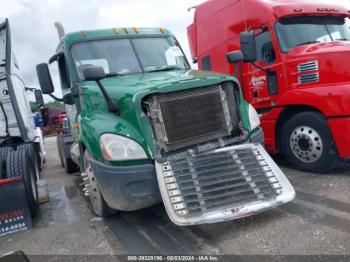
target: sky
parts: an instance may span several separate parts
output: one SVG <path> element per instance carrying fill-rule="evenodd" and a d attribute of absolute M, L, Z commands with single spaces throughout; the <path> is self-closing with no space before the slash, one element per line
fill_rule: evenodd
<path fill-rule="evenodd" d="M 67 32 L 95 29 L 119 27 L 165 27 L 174 33 L 182 46 L 189 60 L 190 60 L 190 54 L 187 39 L 186 27 L 193 21 L 193 15 L 194 11 L 188 11 L 189 7 L 195 6 L 205 1 L 203 0 L 94 0 L 0 0 L 0 18 L 8 18 L 10 22 L 13 50 L 19 63 L 20 69 L 19 73 L 29 87 L 39 88 L 35 69 L 35 65 L 39 63 L 46 62 L 54 54 L 58 41 L 57 32 L 53 23 L 57 21 L 61 22 Z M 55 95 L 61 95 L 60 91 L 57 68 L 56 64 L 50 67 L 56 89 Z M 344 4 L 350 6 L 350 0 L 321 0 L 325 2 Z"/>
<path fill-rule="evenodd" d="M 8 18 L 10 23 L 12 38 L 12 48 L 15 54 L 19 64 L 19 74 L 24 80 L 27 86 L 32 87 L 39 88 L 38 82 L 35 69 L 36 64 L 46 62 L 54 53 L 58 43 L 58 37 L 54 22 L 59 21 L 63 25 L 66 32 L 105 28 L 122 27 L 162 27 L 166 28 L 174 33 L 182 46 L 188 58 L 190 59 L 190 53 L 187 40 L 186 28 L 193 20 L 193 10 L 188 13 L 188 8 L 203 2 L 205 0 L 179 0 L 175 1 L 163 0 L 77 0 L 0 0 L 0 18 Z M 50 68 L 56 90 L 55 95 L 61 95 L 56 62 Z M 45 101 L 49 100 L 45 95 Z M 33 100 L 33 95 L 29 97 Z"/>

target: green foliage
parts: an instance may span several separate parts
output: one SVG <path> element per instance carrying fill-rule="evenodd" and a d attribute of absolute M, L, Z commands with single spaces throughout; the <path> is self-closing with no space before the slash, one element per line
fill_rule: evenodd
<path fill-rule="evenodd" d="M 50 101 L 52 102 L 45 103 L 45 107 L 50 108 L 55 108 L 64 110 L 65 108 L 64 109 L 64 104 L 60 102 L 54 101 Z"/>
<path fill-rule="evenodd" d="M 53 101 L 49 101 L 51 102 L 45 103 L 45 107 L 50 108 L 54 108 L 58 109 L 65 110 L 64 105 L 64 104 L 59 102 Z M 30 102 L 30 106 L 33 113 L 35 113 L 39 111 L 38 107 L 36 103 L 37 102 L 31 101 Z"/>
<path fill-rule="evenodd" d="M 37 105 L 36 102 L 32 101 L 30 101 L 31 112 L 32 111 L 34 113 L 38 112 L 39 110 Z"/>

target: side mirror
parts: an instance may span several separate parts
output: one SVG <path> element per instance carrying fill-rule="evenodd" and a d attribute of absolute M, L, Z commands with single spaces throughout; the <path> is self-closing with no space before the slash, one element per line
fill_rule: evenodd
<path fill-rule="evenodd" d="M 54 88 L 48 65 L 49 64 L 43 63 L 42 64 L 38 64 L 36 67 L 37 74 L 40 86 L 43 94 L 50 94 L 54 92 Z"/>
<path fill-rule="evenodd" d="M 35 91 L 34 89 L 34 92 L 36 103 L 38 107 L 39 108 L 43 106 L 44 106 L 44 102 L 43 98 L 42 93 L 41 91 L 36 89 Z"/>
<path fill-rule="evenodd" d="M 106 75 L 103 68 L 101 67 L 89 66 L 91 67 L 86 67 L 82 69 L 83 74 L 86 81 L 98 81 L 106 77 Z"/>
<path fill-rule="evenodd" d="M 257 60 L 256 45 L 255 41 L 255 37 L 252 31 L 248 31 L 240 33 L 240 43 L 241 49 L 243 56 L 243 61 L 246 62 L 254 62 Z"/>
<path fill-rule="evenodd" d="M 231 51 L 233 52 L 228 52 L 226 55 L 227 61 L 230 63 L 237 63 L 243 61 L 243 55 L 241 51 Z"/>

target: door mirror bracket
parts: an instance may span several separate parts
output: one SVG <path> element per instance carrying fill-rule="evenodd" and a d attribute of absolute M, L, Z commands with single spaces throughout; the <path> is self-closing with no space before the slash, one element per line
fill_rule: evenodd
<path fill-rule="evenodd" d="M 90 66 L 82 69 L 85 81 L 95 81 L 100 89 L 104 97 L 107 104 L 108 110 L 110 112 L 118 114 L 120 113 L 119 110 L 118 106 L 114 103 L 113 102 L 111 98 L 108 94 L 101 81 L 103 79 L 107 76 L 106 75 L 103 68 L 101 67 L 94 66 Z"/>

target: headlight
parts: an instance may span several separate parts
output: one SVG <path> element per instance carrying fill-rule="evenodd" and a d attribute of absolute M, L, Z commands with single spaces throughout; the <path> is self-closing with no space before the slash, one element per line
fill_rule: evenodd
<path fill-rule="evenodd" d="M 111 134 L 105 134 L 100 137 L 100 146 L 103 156 L 106 160 L 115 161 L 135 160 L 144 159 L 148 158 L 145 152 L 141 146 L 136 142 L 129 138 L 117 135 Z"/>
<path fill-rule="evenodd" d="M 253 130 L 258 127 L 260 126 L 260 119 L 257 112 L 254 107 L 250 104 L 249 105 L 248 110 L 250 126 L 251 130 Z"/>

